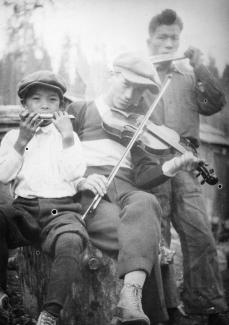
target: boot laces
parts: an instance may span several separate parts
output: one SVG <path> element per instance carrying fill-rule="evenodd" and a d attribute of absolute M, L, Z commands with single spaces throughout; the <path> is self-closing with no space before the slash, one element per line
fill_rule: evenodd
<path fill-rule="evenodd" d="M 45 311 L 41 312 L 38 323 L 36 324 L 39 325 L 56 325 L 56 317 Z"/>
<path fill-rule="evenodd" d="M 132 290 L 129 291 L 129 295 L 131 300 L 133 304 L 139 312 L 143 312 L 142 305 L 142 287 L 136 284 L 131 284 L 127 283 L 124 285 Z M 133 292 L 133 294 L 130 293 Z"/>

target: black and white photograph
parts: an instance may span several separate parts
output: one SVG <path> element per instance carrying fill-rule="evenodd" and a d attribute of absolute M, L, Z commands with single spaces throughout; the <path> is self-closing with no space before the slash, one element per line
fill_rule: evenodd
<path fill-rule="evenodd" d="M 0 295 L 0 325 L 229 325 L 229 33 L 229 0 L 0 0 Z"/>

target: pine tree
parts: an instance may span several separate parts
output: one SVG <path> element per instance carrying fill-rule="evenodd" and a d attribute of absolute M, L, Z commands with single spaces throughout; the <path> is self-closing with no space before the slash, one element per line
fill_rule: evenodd
<path fill-rule="evenodd" d="M 42 69 L 51 69 L 51 61 L 47 52 L 43 47 L 40 41 L 36 37 L 32 21 L 32 17 L 35 10 L 43 10 L 44 1 L 38 0 L 13 0 L 9 1 L 4 1 L 4 5 L 11 9 L 11 15 L 8 20 L 7 37 L 8 35 L 7 50 L 1 61 L 0 68 L 1 85 L 0 90 L 0 95 L 2 104 L 17 104 L 17 96 L 16 92 L 17 88 L 17 84 L 25 74 Z"/>

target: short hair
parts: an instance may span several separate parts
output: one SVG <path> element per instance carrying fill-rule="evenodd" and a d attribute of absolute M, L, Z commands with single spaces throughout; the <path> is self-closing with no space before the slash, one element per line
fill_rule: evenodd
<path fill-rule="evenodd" d="M 170 9 L 165 9 L 159 14 L 155 16 L 153 16 L 149 24 L 149 33 L 150 35 L 154 33 L 157 27 L 161 25 L 170 25 L 177 24 L 180 28 L 182 31 L 183 27 L 183 23 L 181 19 L 174 10 Z"/>

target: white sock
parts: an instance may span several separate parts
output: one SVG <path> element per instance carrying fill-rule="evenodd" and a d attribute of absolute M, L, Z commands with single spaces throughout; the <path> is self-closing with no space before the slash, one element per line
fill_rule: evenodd
<path fill-rule="evenodd" d="M 137 270 L 127 273 L 124 277 L 124 285 L 127 284 L 133 284 L 138 286 L 142 288 L 144 284 L 146 277 L 146 272 L 141 270 Z"/>

